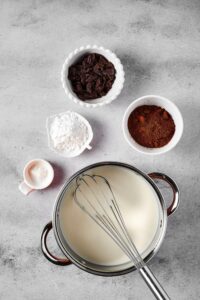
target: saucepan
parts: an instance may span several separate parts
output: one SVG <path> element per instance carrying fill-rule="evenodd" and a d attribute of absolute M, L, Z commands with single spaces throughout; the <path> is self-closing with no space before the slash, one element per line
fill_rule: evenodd
<path fill-rule="evenodd" d="M 62 230 L 61 221 L 63 214 L 64 200 L 66 203 L 66 195 L 73 192 L 73 185 L 76 181 L 77 177 L 84 173 L 92 173 L 102 169 L 111 168 L 116 171 L 120 168 L 126 171 L 127 170 L 132 174 L 136 175 L 145 182 L 148 187 L 152 189 L 155 196 L 156 202 L 159 208 L 156 233 L 142 255 L 143 259 L 146 263 L 157 253 L 163 241 L 166 230 L 168 217 L 174 213 L 178 206 L 179 202 L 179 191 L 177 185 L 170 177 L 165 174 L 156 172 L 148 174 L 145 173 L 133 166 L 119 162 L 101 162 L 85 167 L 76 173 L 65 183 L 56 199 L 53 211 L 52 219 L 44 228 L 41 237 L 41 248 L 44 255 L 49 261 L 58 265 L 65 266 L 72 263 L 81 269 L 90 273 L 103 276 L 108 276 L 121 275 L 136 270 L 135 266 L 131 261 L 127 261 L 113 264 L 111 263 L 105 264 L 101 263 L 99 264 L 80 256 L 71 243 L 70 239 L 68 240 Z M 165 181 L 172 190 L 173 196 L 170 204 L 167 208 L 164 199 L 158 187 L 154 181 L 157 180 Z M 65 256 L 60 258 L 51 253 L 47 244 L 47 237 L 52 228 L 56 240 L 59 247 Z M 78 235 L 80 228 L 79 220 L 75 216 L 68 214 L 74 221 L 74 226 L 76 226 L 76 231 Z M 69 203 L 67 210 L 70 210 L 71 204 Z M 105 248 L 104 252 L 108 251 Z"/>

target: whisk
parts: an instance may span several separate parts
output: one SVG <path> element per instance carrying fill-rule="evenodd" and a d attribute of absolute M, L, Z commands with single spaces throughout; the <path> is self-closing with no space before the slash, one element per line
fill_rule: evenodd
<path fill-rule="evenodd" d="M 134 243 L 128 231 L 121 211 L 117 203 L 116 198 L 109 182 L 105 177 L 98 175 L 81 174 L 76 180 L 76 188 L 74 194 L 74 199 L 78 206 L 97 224 L 104 230 L 129 258 L 132 261 L 142 277 L 154 295 L 157 300 L 170 300 L 168 295 L 143 260 Z"/>

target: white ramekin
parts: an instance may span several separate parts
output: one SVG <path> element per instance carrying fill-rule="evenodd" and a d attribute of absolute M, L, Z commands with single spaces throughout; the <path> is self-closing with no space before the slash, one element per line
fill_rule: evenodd
<path fill-rule="evenodd" d="M 102 47 L 88 45 L 86 46 L 82 46 L 78 49 L 76 49 L 68 55 L 63 65 L 61 73 L 61 81 L 66 94 L 68 98 L 81 105 L 85 107 L 96 107 L 104 105 L 109 103 L 116 99 L 122 90 L 125 78 L 124 70 L 122 65 L 118 57 L 114 53 L 109 50 Z M 77 97 L 77 96 L 72 90 L 70 81 L 68 79 L 68 71 L 69 67 L 83 55 L 87 53 L 94 53 L 92 52 L 98 53 L 102 55 L 107 58 L 111 62 L 112 62 L 116 70 L 116 77 L 112 87 L 108 93 L 104 96 L 93 100 L 83 101 Z"/>
<path fill-rule="evenodd" d="M 148 95 L 139 98 L 133 101 L 128 107 L 125 112 L 122 123 L 123 133 L 126 140 L 131 147 L 141 153 L 147 154 L 150 155 L 154 155 L 161 154 L 167 152 L 176 146 L 176 145 L 179 141 L 182 135 L 183 131 L 183 119 L 181 114 L 179 110 L 175 104 L 171 101 L 163 97 L 156 95 Z M 138 144 L 133 138 L 130 134 L 128 127 L 128 120 L 131 113 L 136 107 L 140 106 L 142 105 L 154 105 L 159 106 L 163 108 L 167 111 L 169 112 L 173 119 L 175 124 L 175 132 L 172 138 L 169 142 L 169 143 L 162 147 L 158 148 L 150 148 L 144 147 Z"/>

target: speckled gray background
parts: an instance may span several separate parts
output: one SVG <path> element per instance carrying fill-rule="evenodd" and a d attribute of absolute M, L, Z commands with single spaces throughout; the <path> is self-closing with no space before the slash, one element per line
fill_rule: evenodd
<path fill-rule="evenodd" d="M 0 180 L 1 184 L 0 211 L 0 300 L 52 300 L 56 299 L 79 300 L 107 300 L 154 299 L 137 273 L 132 273 L 121 277 L 107 278 L 93 276 L 78 269 L 74 266 L 62 267 L 53 265 L 44 258 L 40 250 L 40 237 L 43 227 L 51 218 L 51 213 L 54 200 L 63 182 L 78 169 L 91 163 L 103 160 L 117 160 L 130 163 L 146 172 L 155 171 L 162 171 L 173 177 L 181 187 L 181 204 L 176 214 L 169 219 L 166 238 L 158 254 L 149 264 L 174 300 L 195 300 L 200 298 L 200 254 L 200 243 L 199 239 L 200 225 L 199 176 L 200 143 L 199 139 L 200 123 L 200 1 L 134 1 L 130 0 L 94 1 L 18 1 L 0 0 Z M 60 82 L 60 73 L 62 64 L 68 53 L 75 48 L 89 43 L 101 45 L 111 49 L 120 57 L 125 68 L 126 78 L 124 89 L 118 100 L 107 106 L 97 109 L 84 109 L 70 102 L 66 97 Z M 132 100 L 146 94 L 160 94 L 173 100 L 179 107 L 183 115 L 185 125 L 183 138 L 177 147 L 169 153 L 158 157 L 146 157 L 135 152 L 125 143 L 121 129 L 121 122 L 124 111 Z M 71 109 L 81 113 L 89 120 L 94 130 L 93 150 L 73 159 L 64 159 L 57 156 L 48 149 L 45 127 L 46 116 Z M 28 197 L 24 197 L 18 190 L 18 185 L 21 180 L 23 167 L 26 162 L 35 157 L 46 158 L 54 164 L 57 176 L 52 186 L 47 190 L 33 193 Z M 60 254 L 52 234 L 49 243 L 53 252 Z"/>

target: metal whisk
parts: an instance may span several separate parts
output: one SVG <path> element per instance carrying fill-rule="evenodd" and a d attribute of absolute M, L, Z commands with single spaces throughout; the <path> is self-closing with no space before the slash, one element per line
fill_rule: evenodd
<path fill-rule="evenodd" d="M 122 214 L 120 210 L 110 184 L 106 178 L 102 176 L 97 175 L 81 174 L 76 180 L 77 185 L 74 194 L 74 199 L 78 206 L 104 230 L 113 240 L 129 258 L 132 261 L 142 277 L 150 288 L 156 299 L 161 300 L 170 300 L 168 295 L 143 260 L 134 243 L 128 231 Z"/>

